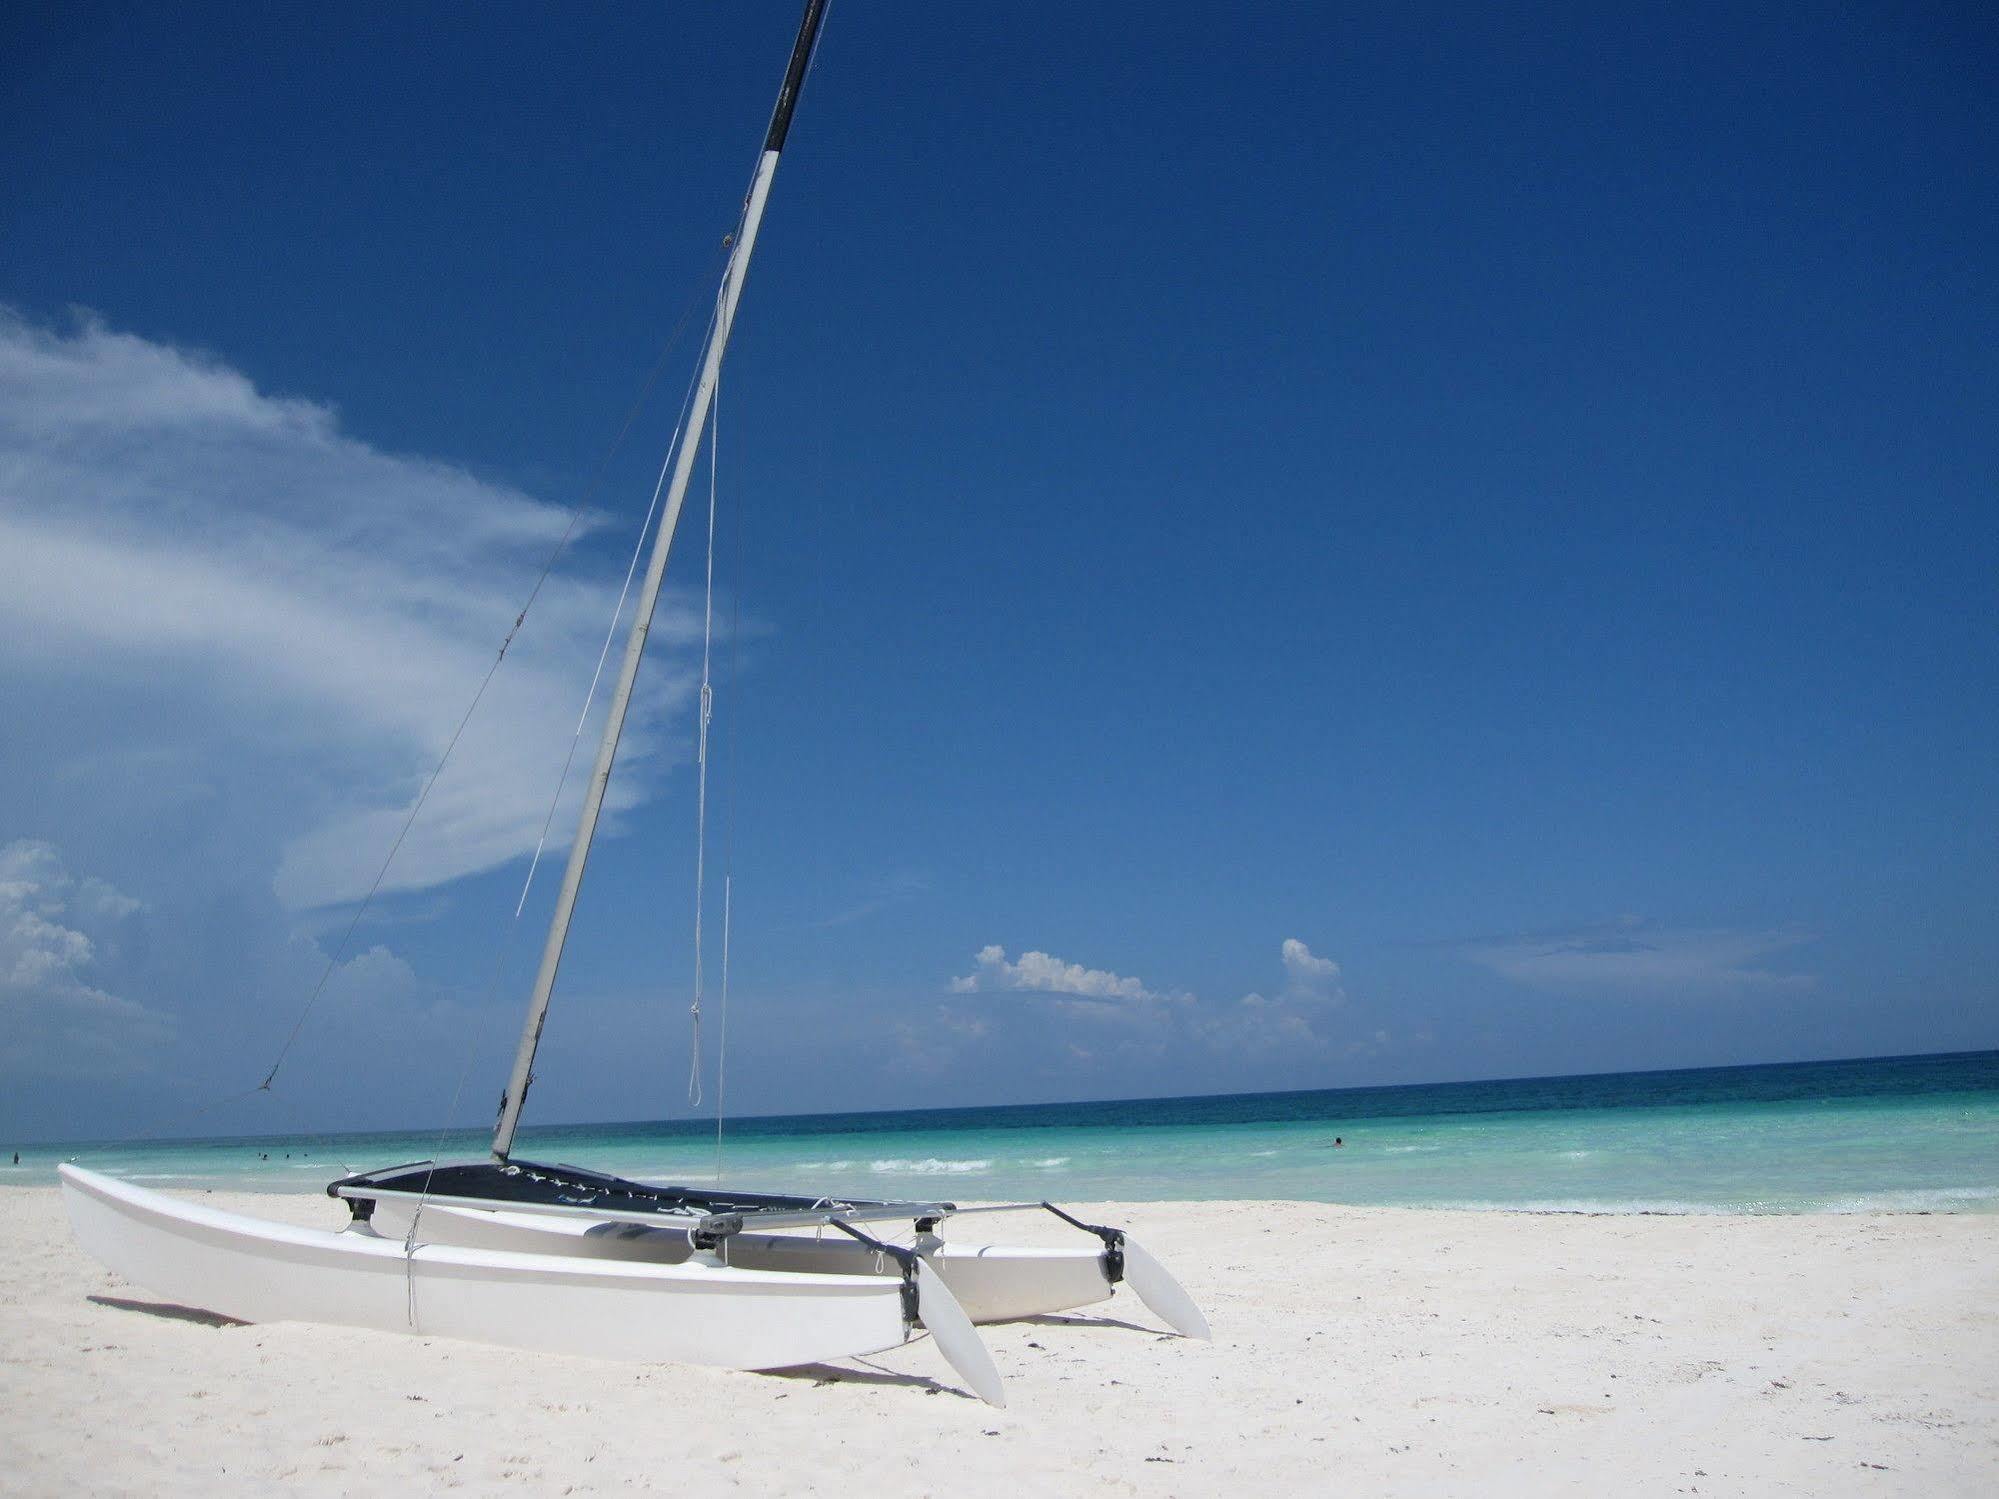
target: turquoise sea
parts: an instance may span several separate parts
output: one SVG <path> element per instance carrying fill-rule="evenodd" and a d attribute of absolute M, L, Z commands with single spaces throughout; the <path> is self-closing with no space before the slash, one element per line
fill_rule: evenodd
<path fill-rule="evenodd" d="M 1999 1212 L 1999 1051 L 1932 1056 L 1268 1094 L 745 1119 L 728 1124 L 721 1176 L 736 1187 L 934 1200 L 1293 1199 L 1364 1205 L 1599 1212 Z M 336 1174 L 426 1158 L 483 1155 L 484 1132 L 435 1131 L 23 1146 L 19 1167 L 0 1155 L 0 1184 L 49 1183 L 63 1158 L 156 1185 L 292 1191 L 319 1187 Z M 712 1120 L 523 1128 L 516 1156 L 691 1184 L 717 1179 Z"/>

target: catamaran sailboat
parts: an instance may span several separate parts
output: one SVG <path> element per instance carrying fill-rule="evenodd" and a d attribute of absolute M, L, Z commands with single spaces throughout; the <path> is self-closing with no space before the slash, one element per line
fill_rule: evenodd
<path fill-rule="evenodd" d="M 776 1195 L 640 1183 L 579 1168 L 528 1163 L 513 1156 L 515 1133 L 675 533 L 767 199 L 819 32 L 825 0 L 808 0 L 732 245 L 595 763 L 487 1160 L 412 1163 L 342 1178 L 327 1189 L 351 1211 L 344 1229 L 314 1230 L 247 1217 L 164 1195 L 68 1163 L 61 1167 L 64 1200 L 77 1241 L 116 1273 L 165 1298 L 249 1322 L 299 1320 L 450 1337 L 565 1354 L 767 1370 L 879 1352 L 927 1332 L 967 1386 L 993 1405 L 1005 1403 L 1000 1376 L 974 1325 L 1070 1310 L 1107 1299 L 1122 1282 L 1178 1334 L 1205 1339 L 1210 1332 L 1198 1308 L 1160 1263 L 1119 1229 L 1085 1223 L 1049 1203 L 960 1208 L 958 1204 Z M 1077 1248 L 1025 1248 L 945 1242 L 938 1230 L 950 1219 L 1044 1210 L 1079 1231 Z M 882 1225 L 909 1224 L 910 1243 L 891 1242 Z"/>

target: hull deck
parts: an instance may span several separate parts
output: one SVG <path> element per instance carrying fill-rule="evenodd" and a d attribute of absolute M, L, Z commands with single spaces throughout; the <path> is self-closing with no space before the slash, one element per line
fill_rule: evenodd
<path fill-rule="evenodd" d="M 400 1200 L 536 1214 L 586 1215 L 600 1221 L 670 1226 L 717 1239 L 749 1225 L 774 1228 L 896 1220 L 923 1221 L 948 1217 L 958 1209 L 950 1202 L 896 1201 L 722 1191 L 638 1182 L 573 1166 L 484 1160 L 472 1162 L 417 1162 L 342 1178 L 328 1185 L 328 1194 L 356 1203 Z"/>

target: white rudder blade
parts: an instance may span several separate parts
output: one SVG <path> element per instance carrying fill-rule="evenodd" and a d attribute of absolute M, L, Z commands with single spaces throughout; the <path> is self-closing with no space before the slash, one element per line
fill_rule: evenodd
<path fill-rule="evenodd" d="M 1205 1317 L 1178 1282 L 1162 1264 L 1140 1245 L 1127 1236 L 1123 1241 L 1124 1279 L 1146 1306 L 1183 1337 L 1211 1340 L 1211 1332 Z"/>
<path fill-rule="evenodd" d="M 994 1407 L 1007 1405 L 1002 1378 L 989 1352 L 963 1308 L 940 1276 L 927 1262 L 919 1258 L 916 1265 L 919 1318 L 953 1369 L 980 1398 Z"/>

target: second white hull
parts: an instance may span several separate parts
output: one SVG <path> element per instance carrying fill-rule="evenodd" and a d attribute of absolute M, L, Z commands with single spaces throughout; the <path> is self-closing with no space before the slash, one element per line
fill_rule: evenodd
<path fill-rule="evenodd" d="M 1071 1249 L 943 1244 L 922 1253 L 974 1323 L 991 1323 L 1056 1313 L 1104 1301 L 1114 1294 L 1100 1245 Z M 425 1206 L 418 1241 L 535 1254 L 584 1257 L 655 1264 L 680 1264 L 690 1257 L 687 1234 L 676 1230 L 454 1206 Z M 730 1235 L 722 1251 L 729 1266 L 748 1271 L 899 1279 L 899 1267 L 869 1247 L 839 1234 L 744 1234 Z M 400 1243 L 410 1228 L 410 1205 L 387 1197 L 376 1200 L 372 1220 L 375 1231 Z"/>

